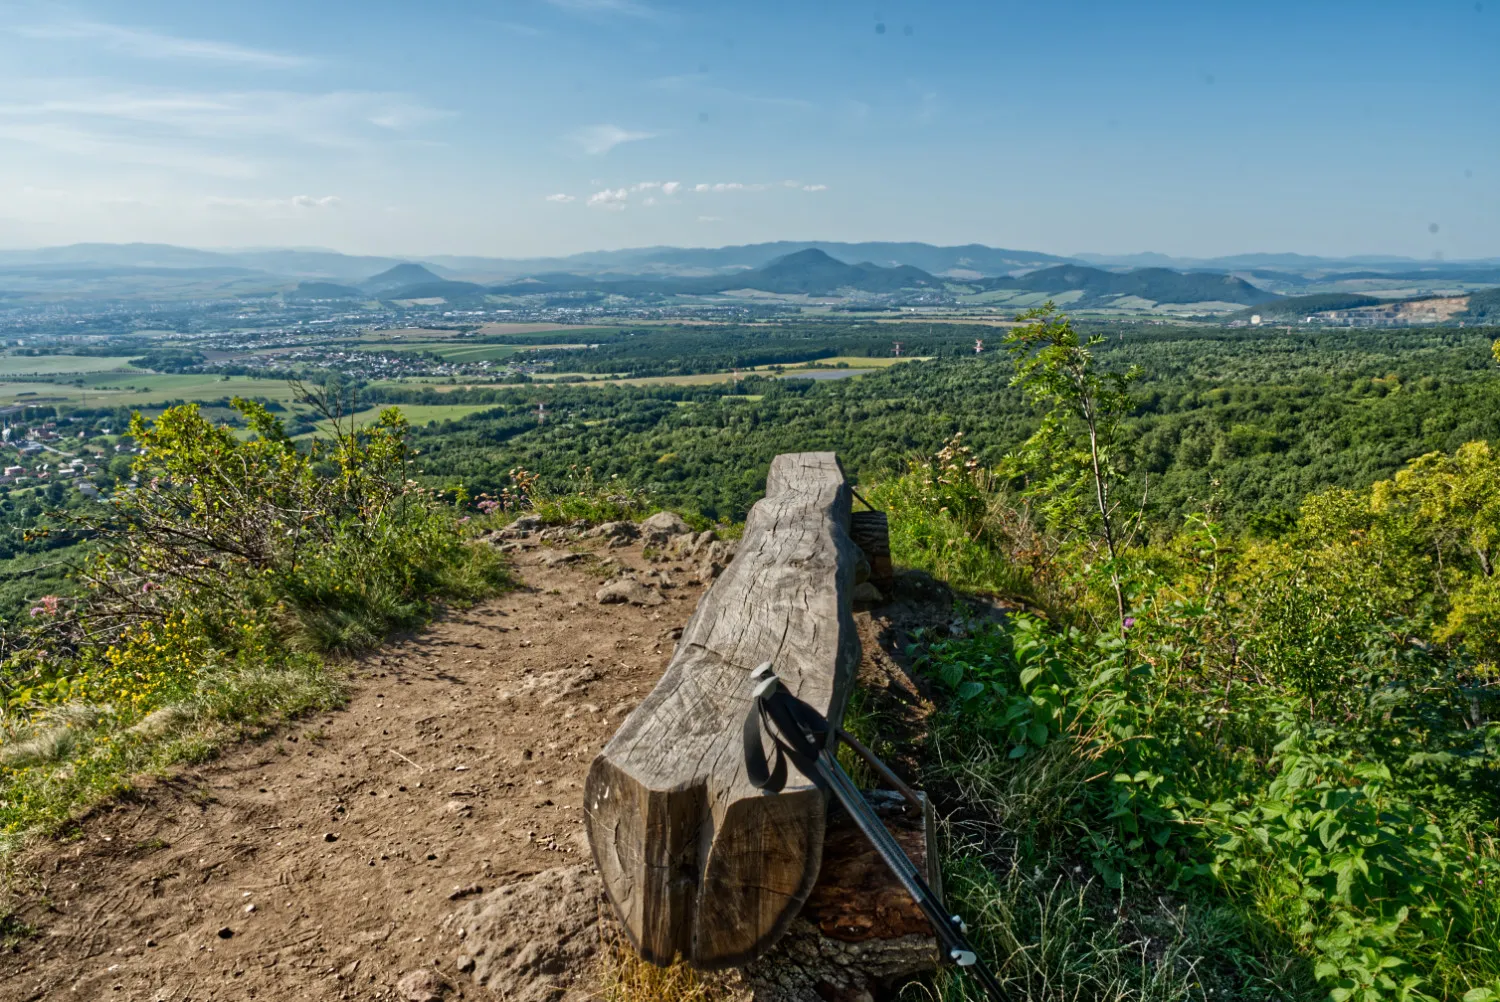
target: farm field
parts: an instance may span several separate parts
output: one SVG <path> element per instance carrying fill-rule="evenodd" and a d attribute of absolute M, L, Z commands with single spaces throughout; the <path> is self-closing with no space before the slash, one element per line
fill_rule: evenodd
<path fill-rule="evenodd" d="M 125 368 L 131 356 L 107 356 L 101 357 L 69 355 L 0 355 L 0 378 L 11 375 L 70 375 L 108 371 Z"/>
<path fill-rule="evenodd" d="M 491 409 L 493 405 L 483 404 L 462 404 L 412 405 L 402 404 L 397 407 L 414 427 L 460 419 L 474 413 Z M 383 404 L 362 409 L 352 416 L 357 427 L 363 427 L 373 423 L 388 405 Z M 317 422 L 315 432 L 296 437 L 305 438 L 313 435 L 326 436 L 332 433 L 332 423 L 325 419 Z"/>
<path fill-rule="evenodd" d="M 73 405 L 92 408 L 123 406 L 142 407 L 174 400 L 215 400 L 236 395 L 258 397 L 285 402 L 292 399 L 293 393 L 286 383 L 279 380 L 209 374 L 152 374 L 134 370 L 127 374 L 95 373 L 83 377 L 83 385 L 65 382 L 0 382 L 0 406 L 37 403 Z"/>

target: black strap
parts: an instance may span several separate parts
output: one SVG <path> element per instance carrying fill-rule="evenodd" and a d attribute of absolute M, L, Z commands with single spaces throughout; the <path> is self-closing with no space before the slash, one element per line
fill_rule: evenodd
<path fill-rule="evenodd" d="M 778 686 L 773 692 L 756 698 L 752 710 L 746 715 L 744 726 L 747 778 L 758 789 L 780 792 L 787 782 L 787 758 L 807 777 L 820 787 L 825 786 L 815 767 L 818 757 L 824 752 L 829 731 L 828 721 L 813 708 Z M 768 758 L 761 739 L 762 724 L 773 741 L 773 756 Z"/>

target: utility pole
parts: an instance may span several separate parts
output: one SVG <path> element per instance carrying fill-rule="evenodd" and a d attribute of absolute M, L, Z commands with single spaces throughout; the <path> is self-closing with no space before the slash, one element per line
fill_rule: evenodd
<path fill-rule="evenodd" d="M 900 357 L 901 355 L 902 342 L 898 341 L 893 342 L 894 348 L 894 357 Z"/>
<path fill-rule="evenodd" d="M 544 425 L 546 421 L 545 402 L 538 402 L 538 425 Z"/>
<path fill-rule="evenodd" d="M 983 346 L 984 342 L 983 339 L 975 339 L 974 352 L 977 354 L 981 354 L 983 350 Z"/>

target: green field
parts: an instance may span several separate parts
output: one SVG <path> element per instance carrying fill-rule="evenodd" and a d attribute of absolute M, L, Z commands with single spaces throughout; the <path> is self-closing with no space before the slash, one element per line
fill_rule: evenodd
<path fill-rule="evenodd" d="M 0 406 L 19 404 L 69 404 L 91 408 L 123 406 L 136 407 L 173 400 L 213 400 L 236 395 L 265 398 L 285 402 L 293 398 L 293 391 L 284 381 L 240 376 L 227 377 L 210 374 L 96 373 L 81 376 L 82 386 L 70 383 L 0 382 Z"/>
<path fill-rule="evenodd" d="M 44 375 L 48 374 L 69 375 L 113 370 L 125 367 L 131 356 L 107 356 L 101 357 L 69 355 L 2 355 L 0 359 L 0 377 L 11 375 Z"/>
<path fill-rule="evenodd" d="M 459 419 L 480 411 L 493 409 L 493 405 L 478 405 L 468 404 L 440 405 L 400 405 L 399 408 L 413 426 L 419 426 Z M 373 423 L 386 405 L 361 409 L 354 416 L 356 426 L 365 426 Z M 332 433 L 331 422 L 324 420 L 317 423 L 315 435 L 326 436 Z"/>

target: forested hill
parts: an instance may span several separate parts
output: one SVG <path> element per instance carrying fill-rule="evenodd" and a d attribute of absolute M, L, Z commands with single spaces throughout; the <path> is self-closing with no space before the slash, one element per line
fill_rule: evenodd
<path fill-rule="evenodd" d="M 1072 291 L 1082 291 L 1086 303 L 1122 297 L 1134 297 L 1159 303 L 1225 302 L 1253 305 L 1274 301 L 1281 298 L 1276 294 L 1259 288 L 1233 275 L 1207 272 L 1179 272 L 1164 268 L 1144 268 L 1126 272 L 1112 272 L 1094 268 L 1058 264 L 1019 276 L 982 279 L 964 283 L 980 290 L 1014 289 L 1056 294 Z"/>

